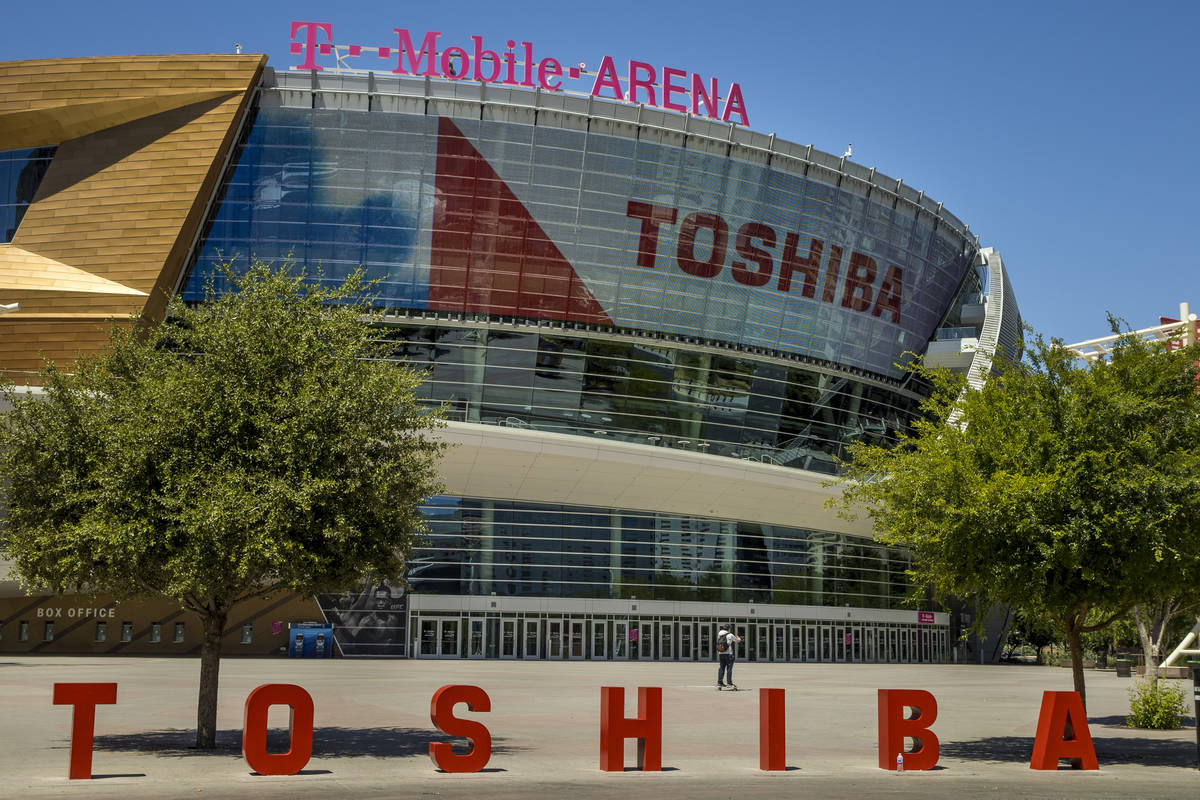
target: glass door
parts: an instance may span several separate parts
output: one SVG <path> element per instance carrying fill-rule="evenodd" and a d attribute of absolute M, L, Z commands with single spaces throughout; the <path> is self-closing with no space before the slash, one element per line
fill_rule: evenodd
<path fill-rule="evenodd" d="M 591 659 L 608 659 L 607 644 L 607 635 L 608 623 L 601 619 L 593 620 L 592 627 L 592 644 Z"/>
<path fill-rule="evenodd" d="M 679 628 L 680 633 L 679 644 L 679 659 L 687 661 L 694 660 L 693 634 L 695 626 L 694 622 L 689 621 L 680 623 Z"/>
<path fill-rule="evenodd" d="M 501 642 L 500 647 L 500 658 L 505 659 L 512 659 L 516 658 L 517 641 L 516 634 L 517 620 L 513 619 L 502 619 L 500 629 L 501 630 L 500 637 Z"/>
<path fill-rule="evenodd" d="M 790 638 L 790 657 L 792 661 L 799 662 L 803 660 L 803 646 L 802 642 L 803 630 L 803 624 L 795 622 L 789 626 Z"/>
<path fill-rule="evenodd" d="M 564 624 L 562 620 L 548 620 L 547 651 L 547 659 L 560 659 L 564 657 L 565 650 L 564 643 Z"/>
<path fill-rule="evenodd" d="M 787 661 L 786 642 L 787 644 L 786 635 L 787 631 L 784 623 L 780 622 L 776 622 L 773 626 L 774 645 L 773 656 L 773 661 Z"/>
<path fill-rule="evenodd" d="M 569 629 L 568 652 L 568 658 L 577 660 L 586 658 L 585 620 L 573 619 L 568 622 Z"/>
<path fill-rule="evenodd" d="M 653 659 L 653 624 L 647 621 L 637 623 L 637 657 L 641 660 L 649 660 Z"/>
<path fill-rule="evenodd" d="M 532 618 L 522 620 L 524 632 L 523 640 L 524 642 L 523 657 L 526 659 L 538 659 L 540 656 L 540 647 L 539 620 Z"/>
<path fill-rule="evenodd" d="M 673 660 L 675 651 L 674 645 L 675 641 L 675 623 L 668 621 L 660 622 L 659 629 L 659 660 Z"/>
<path fill-rule="evenodd" d="M 468 657 L 474 659 L 485 658 L 485 652 L 486 634 L 484 620 L 477 618 L 472 618 L 469 622 L 469 640 Z"/>
<path fill-rule="evenodd" d="M 761 661 L 768 661 L 770 658 L 769 648 L 771 643 L 770 636 L 770 626 L 765 623 L 755 625 L 756 639 L 756 660 Z"/>
<path fill-rule="evenodd" d="M 439 639 L 437 629 L 438 619 L 420 618 L 418 626 L 419 630 L 418 657 L 431 658 L 437 657 Z"/>
<path fill-rule="evenodd" d="M 825 662 L 833 661 L 833 633 L 829 626 L 823 625 L 820 629 L 820 643 L 821 647 L 820 652 L 820 661 Z"/>
<path fill-rule="evenodd" d="M 628 660 L 629 656 L 629 646 L 630 630 L 627 621 L 617 621 L 613 623 L 613 641 L 612 648 L 614 660 Z"/>
<path fill-rule="evenodd" d="M 814 662 L 818 661 L 818 626 L 805 625 L 805 639 L 806 643 L 805 660 L 809 662 Z"/>
<path fill-rule="evenodd" d="M 437 620 L 438 628 L 439 647 L 438 658 L 456 658 L 460 656 L 459 619 L 446 618 Z"/>
<path fill-rule="evenodd" d="M 713 630 L 711 624 L 701 622 L 699 626 L 700 635 L 699 652 L 699 658 L 702 660 L 711 660 L 713 657 L 712 648 Z"/>

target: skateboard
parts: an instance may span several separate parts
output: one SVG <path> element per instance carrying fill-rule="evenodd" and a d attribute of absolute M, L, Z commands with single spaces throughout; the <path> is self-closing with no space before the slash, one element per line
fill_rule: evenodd
<path fill-rule="evenodd" d="M 718 691 L 745 691 L 744 689 L 740 689 L 737 685 L 728 685 L 726 686 L 717 686 Z"/>

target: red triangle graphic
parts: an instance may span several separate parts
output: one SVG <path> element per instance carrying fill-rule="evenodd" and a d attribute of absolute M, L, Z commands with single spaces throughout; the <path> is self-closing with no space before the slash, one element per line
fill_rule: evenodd
<path fill-rule="evenodd" d="M 554 243 L 490 165 L 450 119 L 440 117 L 436 181 L 437 202 L 432 233 L 429 309 L 572 321 L 612 325 L 612 321 Z"/>

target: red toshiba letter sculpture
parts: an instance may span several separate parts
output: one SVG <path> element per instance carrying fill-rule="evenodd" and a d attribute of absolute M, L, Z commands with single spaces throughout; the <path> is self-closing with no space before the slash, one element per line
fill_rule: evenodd
<path fill-rule="evenodd" d="M 73 705 L 73 717 L 70 756 L 69 779 L 91 779 L 95 714 L 97 704 L 116 704 L 117 683 L 55 683 L 53 691 L 53 705 Z"/>
<path fill-rule="evenodd" d="M 1085 712 L 1078 693 L 1073 691 L 1045 691 L 1040 711 L 1030 768 L 1041 770 L 1057 770 L 1060 759 L 1068 759 L 1072 769 L 1098 770 L 1098 764 L 1088 726 Z"/>
<path fill-rule="evenodd" d="M 785 689 L 776 689 L 760 688 L 760 770 L 769 771 L 781 771 L 786 769 L 785 756 Z"/>
<path fill-rule="evenodd" d="M 242 753 L 250 768 L 262 775 L 291 775 L 301 771 L 312 755 L 314 724 L 314 706 L 312 698 L 302 687 L 291 684 L 264 684 L 251 691 L 245 702 L 243 732 Z M 266 738 L 269 707 L 273 705 L 288 705 L 290 709 L 289 750 L 283 753 L 268 753 Z"/>
<path fill-rule="evenodd" d="M 601 745 L 600 749 L 601 769 L 605 771 L 623 771 L 624 739 L 637 738 L 637 768 L 646 771 L 661 771 L 662 719 L 662 689 L 658 687 L 638 687 L 638 718 L 624 718 L 624 687 L 601 687 Z"/>
<path fill-rule="evenodd" d="M 927 691 L 910 689 L 879 689 L 878 696 L 879 768 L 895 771 L 897 754 L 904 753 L 904 770 L 928 770 L 936 766 L 940 750 L 938 737 L 928 728 L 937 720 L 937 704 L 933 695 Z M 905 738 L 913 738 L 916 746 L 910 751 L 905 751 Z M 909 719 L 904 716 L 904 707 L 912 707 L 914 714 Z"/>
<path fill-rule="evenodd" d="M 490 698 L 482 688 L 469 685 L 448 685 L 437 690 L 431 699 L 430 714 L 432 723 L 445 734 L 471 739 L 474 747 L 463 755 L 455 755 L 450 744 L 443 742 L 431 742 L 429 746 L 430 757 L 436 766 L 448 773 L 479 772 L 488 763 L 491 753 L 491 737 L 488 728 L 480 723 L 455 717 L 452 710 L 457 703 L 466 703 L 469 711 L 490 712 Z"/>

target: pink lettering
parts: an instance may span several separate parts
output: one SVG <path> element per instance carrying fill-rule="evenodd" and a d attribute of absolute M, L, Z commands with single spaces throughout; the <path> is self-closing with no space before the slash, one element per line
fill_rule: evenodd
<path fill-rule="evenodd" d="M 305 59 L 299 66 L 300 69 L 309 70 L 322 70 L 323 68 L 315 63 L 315 58 L 318 49 L 316 40 L 318 31 L 324 33 L 327 40 L 332 41 L 332 23 L 324 23 L 301 21 L 292 21 L 290 38 L 293 40 L 290 46 L 290 53 L 295 54 L 304 53 Z M 304 31 L 304 42 L 294 41 L 299 31 Z M 322 51 L 327 53 L 329 45 L 324 43 Z"/>
<path fill-rule="evenodd" d="M 725 108 L 722 117 L 722 121 L 729 122 L 732 115 L 736 115 L 740 117 L 742 126 L 749 126 L 748 116 L 739 84 L 732 82 L 728 95 Z"/>
<path fill-rule="evenodd" d="M 623 101 L 625 97 L 611 56 L 605 55 L 603 59 L 590 93 L 593 96 L 601 96 L 601 89 L 608 88 L 612 90 L 614 99 Z"/>
<path fill-rule="evenodd" d="M 702 78 L 696 74 L 692 74 L 692 93 L 691 114 L 700 115 L 699 106 L 702 101 L 706 110 L 705 115 L 711 118 L 717 118 L 719 92 L 717 78 L 711 78 L 709 87 L 706 91 Z"/>
<path fill-rule="evenodd" d="M 409 30 L 396 28 L 393 32 L 398 35 L 397 60 L 397 67 L 391 71 L 395 74 L 411 74 L 415 76 L 439 76 L 435 60 L 437 53 L 437 39 L 441 36 L 440 32 L 427 32 L 422 40 L 420 51 L 415 51 Z M 409 72 L 404 69 L 404 60 L 406 52 L 408 56 Z M 420 63 L 423 57 L 426 61 L 425 71 L 420 70 Z"/>
<path fill-rule="evenodd" d="M 662 73 L 663 93 L 663 107 L 686 114 L 687 109 L 685 105 L 673 101 L 672 95 L 686 93 L 686 86 L 674 83 L 671 79 L 686 76 L 685 71 L 670 67 L 663 67 Z"/>
<path fill-rule="evenodd" d="M 648 103 L 653 106 L 657 105 L 656 94 L 654 86 L 657 79 L 657 73 L 653 66 L 644 62 L 629 61 L 629 92 L 628 101 L 634 103 L 638 102 L 638 88 L 645 89 L 648 96 Z M 645 77 L 640 77 L 640 73 L 645 73 Z"/>
<path fill-rule="evenodd" d="M 548 77 L 559 78 L 563 75 L 561 64 L 556 59 L 550 58 L 545 58 L 538 64 L 538 83 L 543 89 L 550 90 L 557 90 L 561 89 L 562 81 L 558 80 L 551 82 Z"/>

